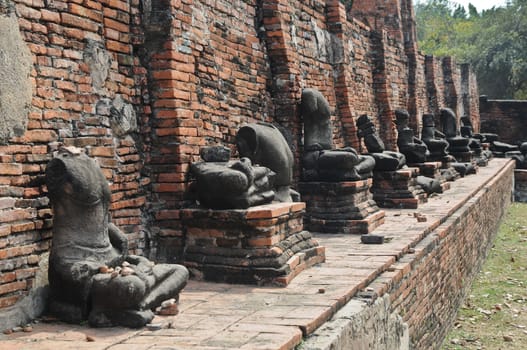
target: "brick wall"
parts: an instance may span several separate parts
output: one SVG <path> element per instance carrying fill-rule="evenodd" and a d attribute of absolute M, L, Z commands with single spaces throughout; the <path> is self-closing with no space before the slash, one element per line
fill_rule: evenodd
<path fill-rule="evenodd" d="M 265 46 L 259 38 L 258 28 L 255 24 L 258 8 L 256 2 L 238 1 L 179 1 L 162 3 L 156 10 L 164 14 L 167 22 L 160 25 L 153 21 L 161 17 L 154 12 L 148 21 L 139 53 L 148 72 L 148 79 L 143 94 L 148 96 L 148 113 L 144 116 L 149 131 L 143 137 L 148 150 L 145 161 L 152 183 L 148 200 L 151 212 L 149 231 L 152 238 L 151 255 L 161 260 L 178 261 L 183 241 L 179 219 L 175 210 L 184 206 L 189 183 L 188 172 L 190 162 L 198 161 L 200 147 L 208 145 L 225 144 L 235 151 L 234 140 L 237 129 L 244 123 L 272 120 L 273 110 L 268 88 L 271 72 Z"/>
<path fill-rule="evenodd" d="M 485 186 L 475 197 L 470 199 L 463 207 L 450 217 L 430 235 L 425 238 L 416 246 L 413 254 L 406 255 L 399 260 L 397 271 L 393 273 L 386 273 L 388 277 L 403 271 L 404 275 L 401 279 L 395 279 L 389 292 L 392 312 L 400 314 L 409 326 L 411 349 L 438 348 L 455 319 L 458 310 L 471 287 L 471 283 L 485 260 L 497 232 L 499 223 L 511 201 L 511 191 L 513 187 L 514 163 L 509 162 L 497 177 Z M 382 274 L 378 281 L 383 281 Z"/>
<path fill-rule="evenodd" d="M 464 114 L 470 117 L 474 131 L 475 132 L 479 132 L 480 128 L 480 114 L 479 97 L 477 87 L 477 83 L 476 76 L 471 69 L 470 64 L 461 64 L 461 94 L 462 92 L 461 101 L 463 108 Z"/>
<path fill-rule="evenodd" d="M 527 170 L 521 169 L 516 169 L 514 175 L 514 199 L 516 202 L 520 202 L 524 203 L 527 202 Z"/>
<path fill-rule="evenodd" d="M 141 151 L 143 146 L 138 140 L 139 133 L 132 127 L 125 131 L 116 124 L 123 120 L 135 122 L 135 113 L 141 113 L 143 107 L 138 82 L 143 78 L 137 57 L 133 55 L 133 36 L 132 24 L 136 22 L 138 12 L 138 1 L 25 1 L 8 2 L 17 11 L 11 14 L 18 18 L 19 30 L 31 53 L 33 66 L 30 77 L 33 88 L 33 95 L 26 129 L 0 147 L 0 294 L 0 309 L 15 304 L 33 288 L 40 258 L 49 249 L 51 233 L 51 215 L 43 179 L 43 171 L 53 152 L 60 144 L 83 147 L 89 155 L 98 159 L 105 175 L 111 184 L 112 196 L 111 210 L 114 222 L 129 235 L 131 252 L 141 253 L 143 248 L 142 235 L 143 225 L 142 212 L 145 202 L 144 186 L 151 180 L 142 173 Z"/>
<path fill-rule="evenodd" d="M 527 141 L 527 101 L 499 100 L 489 100 L 485 95 L 480 97 L 481 132 L 495 133 L 499 135 L 499 140 L 506 143 L 515 144 Z"/>
<path fill-rule="evenodd" d="M 363 1 L 363 15 L 353 9 L 348 12 L 338 0 L 219 0 L 175 1 L 9 0 L 1 3 L 9 10 L 0 9 L 0 16 L 15 18 L 24 45 L 29 49 L 32 64 L 29 82 L 32 97 L 26 118 L 0 149 L 0 309 L 14 305 L 34 288 L 38 264 L 49 250 L 52 224 L 52 216 L 43 180 L 45 165 L 60 144 L 80 147 L 99 161 L 112 189 L 111 214 L 114 222 L 129 236 L 131 252 L 170 261 L 178 261 L 183 241 L 177 209 L 188 204 L 186 195 L 190 181 L 188 174 L 189 163 L 199 159 L 199 148 L 205 145 L 224 144 L 234 149 L 234 136 L 240 125 L 247 122 L 267 121 L 279 124 L 288 132 L 295 151 L 295 175 L 298 180 L 302 147 L 302 122 L 298 111 L 301 89 L 312 86 L 323 92 L 333 108 L 334 146 L 358 146 L 354 120 L 365 112 L 373 117 L 388 148 L 395 149 L 396 132 L 393 123 L 393 110 L 404 107 L 412 111 L 412 125 L 419 126 L 421 113 L 443 107 L 445 84 L 438 59 L 427 60 L 417 52 L 413 12 L 410 1 Z M 381 23 L 372 19 L 384 19 L 386 30 L 378 29 Z"/>
<path fill-rule="evenodd" d="M 455 183 L 450 196 L 433 200 L 423 206 L 427 217 L 436 217 L 421 226 L 413 224 L 402 230 L 416 230 L 416 244 L 401 254 L 400 246 L 394 250 L 378 248 L 370 251 L 364 247 L 356 246 L 356 255 L 372 254 L 387 259 L 394 258 L 385 266 L 389 266 L 369 283 L 317 330 L 310 334 L 299 347 L 304 350 L 325 349 L 396 349 L 400 350 L 417 349 L 439 349 L 447 333 L 455 322 L 459 308 L 465 300 L 473 282 L 493 244 L 501 220 L 510 204 L 514 178 L 526 177 L 514 170 L 514 160 L 494 160 L 497 164 L 490 163 L 489 167 L 482 170 L 479 178 L 470 180 L 465 179 Z M 397 223 L 389 228 L 380 228 L 381 232 L 398 236 Z M 395 212 L 388 209 L 386 213 L 387 222 L 391 221 Z M 331 242 L 323 242 L 331 259 Z M 354 247 L 348 252 L 353 255 Z"/>

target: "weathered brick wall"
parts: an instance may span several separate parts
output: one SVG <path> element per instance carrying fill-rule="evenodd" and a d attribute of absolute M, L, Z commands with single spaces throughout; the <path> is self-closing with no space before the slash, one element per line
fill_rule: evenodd
<path fill-rule="evenodd" d="M 462 70 L 452 58 L 436 58 L 432 56 L 424 56 L 417 51 L 415 20 L 412 2 L 407 0 L 374 1 L 366 0 L 354 0 L 349 15 L 361 20 L 371 26 L 373 46 L 375 53 L 372 60 L 375 74 L 373 79 L 376 101 L 379 111 L 378 119 L 382 126 L 380 134 L 389 147 L 395 147 L 391 139 L 397 139 L 392 124 L 393 110 L 400 108 L 408 109 L 410 116 L 410 124 L 418 136 L 421 128 L 423 112 L 438 115 L 440 108 L 449 107 L 456 111 L 459 118 L 466 113 L 472 116 L 474 126 L 480 125 L 476 100 L 478 95 L 476 79 L 469 67 L 465 68 L 465 80 L 462 79 Z"/>
<path fill-rule="evenodd" d="M 414 117 L 410 120 L 413 122 L 411 125 L 413 129 L 419 132 L 415 135 L 420 135 L 422 127 L 422 115 L 430 111 L 428 100 L 427 87 L 427 83 L 425 71 L 425 57 L 422 55 L 417 55 L 416 59 L 415 82 L 415 89 L 413 94 L 410 94 L 415 101 L 415 106 L 412 114 L 410 114 Z M 410 104 L 409 112 L 413 111 L 412 110 L 412 104 Z"/>
<path fill-rule="evenodd" d="M 0 17 L 9 19 L 20 33 L 20 45 L 28 48 L 32 66 L 27 79 L 32 90 L 26 113 L 12 123 L 0 151 L 0 309 L 13 305 L 35 287 L 35 274 L 50 245 L 52 217 L 43 180 L 45 166 L 60 144 L 80 147 L 99 161 L 112 190 L 111 214 L 115 223 L 129 236 L 131 252 L 172 261 L 178 261 L 183 241 L 177 209 L 188 204 L 186 196 L 190 181 L 188 171 L 190 162 L 199 160 L 199 148 L 205 145 L 223 144 L 235 149 L 234 136 L 241 123 L 263 121 L 278 123 L 290 133 L 295 152 L 295 176 L 298 181 L 302 138 L 302 123 L 298 109 L 302 88 L 313 87 L 323 92 L 334 110 L 334 143 L 336 147 L 348 145 L 358 147 L 354 120 L 365 112 L 373 117 L 388 148 L 394 149 L 396 136 L 392 112 L 399 107 L 413 111 L 412 125 L 419 125 L 420 114 L 431 109 L 429 88 L 432 84 L 439 93 L 434 109 L 444 106 L 444 81 L 440 64 L 433 58 L 433 75 L 425 66 L 423 56 L 416 54 L 415 25 L 410 1 L 363 1 L 368 17 L 386 20 L 386 31 L 379 30 L 375 21 L 361 22 L 364 17 L 348 11 L 338 0 L 225 0 L 211 1 L 83 0 L 63 1 L 31 0 L 8 0 L 0 2 Z"/>
<path fill-rule="evenodd" d="M 499 100 L 489 100 L 485 95 L 480 98 L 481 132 L 494 133 L 498 134 L 500 141 L 512 144 L 516 144 L 527 141 L 527 101 Z"/>
<path fill-rule="evenodd" d="M 175 210 L 184 206 L 189 183 L 188 172 L 190 162 L 198 161 L 200 147 L 208 145 L 223 144 L 235 151 L 234 140 L 237 129 L 244 123 L 272 120 L 274 113 L 267 88 L 270 83 L 270 67 L 265 46 L 259 38 L 259 26 L 255 23 L 259 9 L 256 1 L 179 1 L 175 2 L 160 2 L 146 19 L 144 38 L 139 52 L 148 72 L 148 80 L 144 90 L 148 98 L 148 112 L 145 116 L 149 131 L 145 136 L 144 142 L 149 146 L 145 162 L 152 181 L 149 203 L 152 214 L 149 228 L 152 236 L 152 255 L 163 260 L 178 261 L 183 241 L 179 219 Z M 158 23 L 160 16 L 165 22 Z"/>
<path fill-rule="evenodd" d="M 141 158 L 142 144 L 137 142 L 136 111 L 140 113 L 143 105 L 137 83 L 142 78 L 138 59 L 133 54 L 132 24 L 136 22 L 139 11 L 137 1 L 62 1 L 20 0 L 6 3 L 14 7 L 21 34 L 31 53 L 33 66 L 30 77 L 33 88 L 33 95 L 26 129 L 0 147 L 0 309 L 15 304 L 33 288 L 39 261 L 50 245 L 51 229 L 51 215 L 43 179 L 43 172 L 52 152 L 61 144 L 81 147 L 98 160 L 106 177 L 111 183 L 112 197 L 111 210 L 114 222 L 129 235 L 131 251 L 142 253 L 142 208 L 145 202 L 144 186 L 151 180 L 143 175 Z"/>
<path fill-rule="evenodd" d="M 444 82 L 445 106 L 451 108 L 455 112 L 458 119 L 458 126 L 460 122 L 459 118 L 465 114 L 463 101 L 462 98 L 461 78 L 461 70 L 452 57 L 444 57 L 442 60 L 442 65 Z"/>
<path fill-rule="evenodd" d="M 477 86 L 477 81 L 476 76 L 471 69 L 470 64 L 462 64 L 461 67 L 461 102 L 463 106 L 464 114 L 470 117 L 472 124 L 474 132 L 479 132 L 480 128 L 480 117 L 479 94 Z"/>
<path fill-rule="evenodd" d="M 485 186 L 476 196 L 472 198 L 458 211 L 416 246 L 413 254 L 406 255 L 398 261 L 398 271 L 391 274 L 392 278 L 397 272 L 403 272 L 403 278 L 395 280 L 389 292 L 391 299 L 391 307 L 393 312 L 401 315 L 409 327 L 411 348 L 416 349 L 438 348 L 455 319 L 458 310 L 470 289 L 471 283 L 482 265 L 492 245 L 499 223 L 511 201 L 511 191 L 513 187 L 514 163 L 510 161 L 497 177 Z"/>
<path fill-rule="evenodd" d="M 527 170 L 521 169 L 516 169 L 514 175 L 514 199 L 516 202 L 520 202 L 524 203 L 527 202 Z"/>

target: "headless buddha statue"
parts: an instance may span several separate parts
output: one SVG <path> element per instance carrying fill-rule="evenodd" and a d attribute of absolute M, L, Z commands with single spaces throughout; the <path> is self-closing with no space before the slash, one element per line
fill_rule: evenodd
<path fill-rule="evenodd" d="M 152 309 L 158 306 L 165 300 L 179 297 L 179 293 L 187 283 L 189 272 L 184 266 L 173 264 L 155 264 L 144 257 L 128 254 L 128 242 L 126 237 L 109 219 L 110 191 L 107 181 L 95 160 L 90 158 L 78 149 L 72 148 L 61 148 L 46 167 L 46 183 L 53 212 L 53 239 L 49 262 L 50 303 L 48 310 L 64 321 L 78 323 L 87 319 L 92 326 L 105 326 L 118 325 L 132 327 L 140 327 L 149 322 L 154 316 Z"/>
<path fill-rule="evenodd" d="M 470 152 L 469 144 L 470 140 L 466 138 L 459 135 L 457 124 L 457 119 L 455 114 L 453 110 L 449 108 L 442 108 L 440 111 L 440 120 L 442 128 L 445 138 L 449 145 L 449 153 L 461 153 Z"/>
<path fill-rule="evenodd" d="M 359 140 L 363 139 L 369 155 L 375 159 L 375 166 L 374 171 L 393 171 L 402 168 L 406 163 L 406 159 L 403 153 L 391 151 L 386 151 L 384 143 L 377 134 L 375 126 L 371 119 L 368 115 L 364 114 L 359 117 L 356 122 L 357 130 L 357 135 Z"/>
<path fill-rule="evenodd" d="M 355 181 L 371 177 L 375 164 L 374 157 L 359 155 L 355 149 L 351 147 L 347 147 L 336 149 L 333 148 L 332 138 L 333 134 L 330 119 L 331 115 L 329 103 L 319 91 L 314 89 L 304 89 L 302 93 L 301 106 L 301 112 L 304 123 L 304 144 L 303 167 L 303 180 L 308 181 Z"/>
<path fill-rule="evenodd" d="M 407 163 L 414 164 L 422 163 L 426 162 L 427 158 L 430 154 L 428 148 L 424 142 L 414 136 L 414 131 L 409 128 L 409 113 L 405 110 L 399 109 L 395 111 L 398 136 L 397 144 L 400 152 L 406 156 Z"/>
<path fill-rule="evenodd" d="M 448 155 L 448 151 L 449 143 L 445 140 L 445 135 L 435 128 L 435 123 L 433 114 L 424 114 L 422 118 L 423 118 L 423 122 L 422 133 L 421 137 L 423 141 L 427 146 L 430 152 L 429 160 L 436 161 L 441 161 L 445 159 Z"/>

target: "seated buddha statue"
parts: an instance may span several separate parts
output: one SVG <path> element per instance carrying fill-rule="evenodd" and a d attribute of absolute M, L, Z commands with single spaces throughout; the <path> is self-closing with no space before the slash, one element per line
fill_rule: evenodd
<path fill-rule="evenodd" d="M 456 116 L 453 110 L 449 108 L 442 108 L 440 111 L 440 120 L 442 128 L 445 138 L 449 145 L 449 153 L 461 153 L 470 152 L 469 144 L 470 140 L 466 138 L 459 135 L 457 120 Z"/>
<path fill-rule="evenodd" d="M 399 109 L 395 111 L 398 136 L 397 144 L 400 152 L 405 155 L 408 164 L 425 163 L 430 153 L 428 148 L 424 142 L 414 136 L 414 131 L 408 126 L 409 122 L 409 113 L 405 110 Z"/>
<path fill-rule="evenodd" d="M 357 134 L 359 141 L 363 139 L 369 155 L 375 159 L 375 166 L 374 171 L 393 171 L 402 168 L 407 163 L 404 154 L 398 152 L 385 150 L 384 142 L 381 140 L 376 131 L 375 125 L 371 119 L 367 114 L 359 116 L 356 123 L 357 129 Z"/>
<path fill-rule="evenodd" d="M 355 149 L 351 147 L 347 147 L 335 149 L 332 142 L 333 134 L 331 123 L 331 115 L 329 103 L 319 91 L 314 89 L 304 89 L 302 92 L 301 105 L 301 113 L 304 124 L 304 150 L 302 166 L 302 176 L 305 181 L 355 181 L 368 178 L 372 176 L 372 172 L 375 166 L 375 161 L 373 157 L 364 155 L 359 155 Z"/>
<path fill-rule="evenodd" d="M 421 138 L 428 148 L 430 152 L 430 160 L 437 161 L 443 160 L 444 158 L 448 156 L 448 151 L 449 144 L 446 140 L 445 135 L 435 128 L 435 123 L 433 114 L 424 114 L 422 118 L 423 123 L 422 132 Z"/>

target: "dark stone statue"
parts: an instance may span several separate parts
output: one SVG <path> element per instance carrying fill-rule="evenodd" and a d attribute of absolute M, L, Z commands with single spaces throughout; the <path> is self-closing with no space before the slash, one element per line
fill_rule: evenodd
<path fill-rule="evenodd" d="M 449 155 L 447 151 L 449 144 L 445 138 L 445 135 L 435 128 L 435 123 L 433 114 L 424 114 L 422 118 L 423 122 L 422 133 L 421 138 L 428 148 L 430 152 L 430 160 L 438 161 L 442 160 Z"/>
<path fill-rule="evenodd" d="M 131 327 L 140 327 L 151 321 L 154 315 L 151 310 L 159 305 L 165 300 L 178 297 L 188 279 L 188 271 L 184 266 L 172 264 L 156 264 L 141 256 L 128 255 L 128 243 L 126 237 L 110 220 L 108 211 L 111 193 L 107 181 L 96 162 L 75 148 L 61 148 L 46 167 L 46 182 L 54 214 L 52 246 L 49 261 L 49 280 L 51 292 L 49 310 L 61 319 L 68 322 L 80 322 L 87 319 L 92 326 L 104 326 L 119 325 Z"/>
<path fill-rule="evenodd" d="M 196 180 L 194 188 L 197 199 L 202 206 L 213 209 L 241 209 L 273 202 L 275 195 L 273 188 L 275 173 L 266 167 L 254 166 L 249 158 L 244 158 L 234 161 L 229 161 L 230 155 L 230 149 L 219 146 L 201 148 L 200 154 L 204 162 L 191 163 L 191 173 Z"/>
<path fill-rule="evenodd" d="M 494 155 L 501 156 L 501 157 L 515 156 L 521 153 L 520 148 L 516 145 L 510 144 L 499 141 L 499 136 L 494 133 L 482 133 L 478 134 L 474 134 L 473 137 L 479 140 L 483 143 L 490 143 L 490 149 Z"/>
<path fill-rule="evenodd" d="M 470 152 L 469 144 L 470 140 L 464 137 L 459 136 L 459 132 L 457 126 L 457 119 L 455 114 L 453 110 L 449 108 L 444 108 L 440 110 L 440 118 L 442 130 L 449 145 L 449 153 L 463 153 Z"/>
<path fill-rule="evenodd" d="M 375 159 L 375 171 L 393 171 L 401 168 L 407 163 L 404 154 L 397 152 L 385 150 L 385 145 L 376 132 L 375 126 L 371 119 L 368 115 L 364 114 L 359 117 L 356 122 L 357 130 L 357 135 L 359 140 L 363 139 L 369 155 Z"/>
<path fill-rule="evenodd" d="M 429 195 L 433 193 L 442 193 L 443 189 L 441 187 L 441 183 L 437 179 L 420 175 L 417 178 L 417 183 L 422 187 L 425 192 Z"/>
<path fill-rule="evenodd" d="M 465 115 L 466 116 L 461 117 L 461 129 L 460 127 L 461 136 L 470 139 L 469 146 L 471 150 L 475 151 L 475 153 L 479 155 L 480 154 L 482 149 L 481 142 L 480 140 L 473 137 L 473 128 L 472 123 L 470 119 L 470 117 Z"/>
<path fill-rule="evenodd" d="M 268 168 L 275 173 L 274 180 L 275 201 L 283 202 L 300 201 L 300 195 L 295 191 L 290 188 L 293 177 L 293 170 L 294 160 L 292 152 L 287 142 L 282 134 L 276 127 L 271 124 L 265 123 L 258 123 L 256 124 L 249 124 L 240 128 L 236 136 L 236 144 L 240 157 L 245 157 L 249 159 L 255 164 Z"/>
<path fill-rule="evenodd" d="M 478 158 L 477 159 L 477 164 L 480 166 L 485 166 L 492 157 L 492 152 L 489 150 L 483 150 L 482 143 L 483 138 L 476 137 L 476 134 L 473 133 L 472 123 L 469 116 L 463 116 L 461 119 L 462 126 L 461 127 L 461 136 L 470 139 L 469 146 L 470 148 Z"/>
<path fill-rule="evenodd" d="M 513 152 L 518 153 L 520 148 L 516 145 L 514 145 L 499 141 L 494 141 L 492 142 L 491 143 L 491 147 L 490 147 L 493 152 L 499 154 L 503 154 L 507 155 L 509 153 Z"/>
<path fill-rule="evenodd" d="M 375 161 L 373 157 L 360 155 L 351 147 L 347 147 L 339 149 L 333 149 L 331 120 L 330 119 L 331 115 L 329 103 L 319 91 L 314 89 L 305 89 L 302 91 L 301 106 L 301 112 L 304 123 L 303 179 L 306 181 L 328 181 L 332 182 L 341 181 L 355 181 L 368 178 L 372 176 L 372 172 L 375 166 Z"/>
<path fill-rule="evenodd" d="M 415 137 L 412 129 L 408 127 L 409 121 L 409 113 L 405 110 L 399 109 L 395 111 L 398 136 L 397 144 L 400 152 L 404 154 L 408 163 L 412 164 L 425 163 L 430 153 L 425 143 L 421 140 Z"/>

